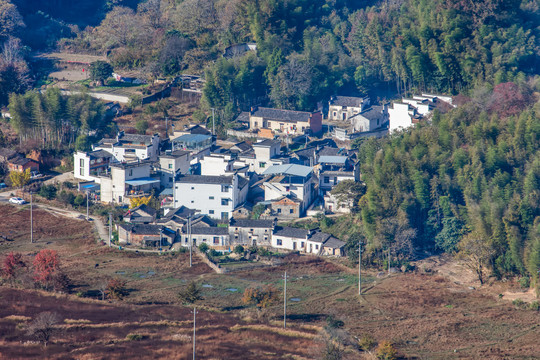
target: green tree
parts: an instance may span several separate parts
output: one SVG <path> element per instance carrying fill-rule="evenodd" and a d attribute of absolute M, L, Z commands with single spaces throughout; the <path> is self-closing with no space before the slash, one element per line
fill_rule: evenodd
<path fill-rule="evenodd" d="M 197 286 L 195 282 L 192 281 L 180 292 L 178 296 L 181 301 L 185 303 L 192 304 L 196 302 L 197 301 L 202 300 L 204 299 L 201 294 L 201 289 Z"/>
<path fill-rule="evenodd" d="M 113 71 L 113 67 L 106 61 L 98 60 L 90 64 L 90 76 L 91 80 L 95 82 L 99 86 L 104 86 L 104 81 L 108 79 L 112 75 Z"/>

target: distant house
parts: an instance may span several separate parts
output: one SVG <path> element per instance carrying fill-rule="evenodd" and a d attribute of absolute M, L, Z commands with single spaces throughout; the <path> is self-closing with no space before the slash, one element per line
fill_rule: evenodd
<path fill-rule="evenodd" d="M 0 148 L 0 162 L 6 162 L 16 157 L 19 157 L 19 154 L 14 150 L 7 148 Z"/>
<path fill-rule="evenodd" d="M 313 172 L 313 168 L 295 164 L 288 164 L 269 167 L 263 174 L 269 176 L 264 180 L 265 201 L 282 200 L 285 196 L 292 201 L 299 200 L 298 208 L 298 212 L 294 217 L 299 217 L 303 215 L 309 206 L 313 202 L 315 195 L 315 185 Z M 281 214 L 291 217 L 290 214 Z M 273 212 L 279 217 L 277 211 Z"/>
<path fill-rule="evenodd" d="M 172 245 L 176 240 L 176 232 L 161 225 L 135 224 L 119 224 L 117 228 L 118 229 L 119 243 L 123 245 L 131 245 L 141 247 L 163 247 Z"/>
<path fill-rule="evenodd" d="M 148 224 L 156 222 L 156 210 L 144 204 L 141 205 L 129 210 L 123 217 L 124 221 L 135 224 Z"/>
<path fill-rule="evenodd" d="M 199 210 L 200 212 L 213 218 L 229 221 L 232 216 L 232 212 L 246 201 L 249 181 L 241 176 L 235 174 L 230 176 L 183 175 L 178 178 L 175 183 L 175 207 L 183 206 Z"/>
<path fill-rule="evenodd" d="M 212 248 L 223 251 L 230 251 L 229 234 L 228 228 L 224 227 L 191 227 L 191 237 L 186 232 L 182 237 L 182 246 L 189 246 L 191 241 L 193 246 L 198 246 L 203 243 L 205 243 Z"/>
<path fill-rule="evenodd" d="M 104 150 L 98 150 L 90 152 L 85 152 L 77 151 L 74 155 L 74 177 L 82 180 L 99 182 L 99 176 L 108 172 L 109 166 L 111 162 L 114 158 L 112 154 Z"/>
<path fill-rule="evenodd" d="M 210 154 L 210 150 L 214 142 L 214 138 L 212 135 L 196 134 L 185 134 L 175 138 L 171 140 L 172 148 L 173 151 L 178 150 L 182 150 L 190 152 L 192 161 L 198 161 L 204 157 Z"/>
<path fill-rule="evenodd" d="M 271 246 L 271 240 L 272 234 L 275 224 L 274 220 L 236 219 L 232 218 L 229 225 L 229 234 L 230 232 L 231 245 L 262 246 Z"/>
<path fill-rule="evenodd" d="M 296 251 L 300 251 L 304 252 L 305 250 L 308 239 L 311 232 L 308 230 L 300 228 L 286 227 L 279 227 L 281 228 L 276 228 L 272 236 L 272 247 L 279 249 L 283 249 Z"/>
<path fill-rule="evenodd" d="M 250 113 L 250 129 L 266 129 L 270 131 L 275 135 L 303 135 L 307 133 L 317 135 L 322 132 L 322 115 L 320 111 L 312 112 L 308 112 L 258 107 L 254 107 Z"/>
<path fill-rule="evenodd" d="M 156 161 L 159 154 L 160 138 L 158 134 L 151 135 L 146 135 L 126 134 L 122 131 L 120 131 L 115 138 L 105 138 L 101 140 L 96 144 L 92 145 L 92 150 L 104 150 L 113 155 L 118 162 L 128 162 L 140 160 L 148 160 Z"/>
<path fill-rule="evenodd" d="M 370 106 L 370 101 L 369 97 L 361 97 L 339 96 L 332 96 L 329 102 L 329 106 L 328 119 L 336 121 L 343 120 L 347 120 L 353 116 L 363 111 Z"/>
<path fill-rule="evenodd" d="M 322 196 L 328 191 L 332 189 L 340 182 L 344 180 L 360 181 L 360 176 L 359 165 L 352 163 L 348 156 L 340 155 L 324 155 L 319 157 L 318 161 L 320 169 L 319 172 L 319 191 Z"/>
<path fill-rule="evenodd" d="M 101 185 L 101 201 L 107 203 L 129 204 L 132 197 L 150 196 L 152 189 L 159 189 L 160 183 L 160 179 L 151 177 L 153 161 L 138 161 L 140 162 L 122 163 L 114 163 L 110 165 L 110 173 L 99 175 L 99 182 Z"/>
<path fill-rule="evenodd" d="M 224 51 L 223 56 L 226 58 L 231 58 L 240 57 L 251 51 L 256 53 L 257 49 L 257 45 L 254 43 L 241 43 L 239 44 L 235 44 L 227 47 Z"/>
<path fill-rule="evenodd" d="M 187 208 L 182 206 L 174 211 L 170 211 L 162 217 L 156 221 L 156 223 L 165 226 L 174 230 L 179 234 L 185 234 L 187 230 L 188 221 L 190 221 L 192 227 L 215 227 L 216 225 L 215 221 L 214 221 L 206 215 L 198 214 L 196 210 Z"/>
<path fill-rule="evenodd" d="M 305 251 L 307 253 L 315 254 L 319 255 L 338 256 L 344 256 L 345 254 L 344 248 L 346 243 L 334 237 L 330 234 L 325 233 L 321 232 L 314 232 L 307 241 L 307 245 Z"/>
<path fill-rule="evenodd" d="M 333 136 L 336 140 L 343 141 L 349 141 L 358 137 L 371 136 L 378 136 L 378 130 L 381 132 L 385 132 L 389 121 L 388 109 L 387 105 L 375 106 L 376 105 L 365 108 L 360 112 L 348 117 L 347 121 L 343 121 L 343 124 L 333 124 Z"/>
<path fill-rule="evenodd" d="M 173 188 L 174 177 L 178 174 L 188 174 L 190 169 L 191 155 L 189 151 L 179 150 L 173 151 L 168 151 L 164 153 L 159 156 L 159 167 L 158 171 L 160 174 L 161 185 L 166 188 Z"/>
<path fill-rule="evenodd" d="M 389 111 L 389 129 L 391 133 L 401 129 L 402 130 L 412 126 L 431 114 L 436 107 L 444 111 L 456 106 L 454 106 L 452 102 L 452 97 L 448 96 L 427 94 L 424 93 L 420 95 L 416 95 L 411 98 L 403 98 L 399 101 L 393 103 L 393 107 Z"/>
<path fill-rule="evenodd" d="M 39 163 L 33 159 L 20 157 L 16 157 L 9 160 L 8 161 L 8 167 L 9 171 L 18 171 L 23 172 L 27 170 L 28 169 L 30 169 L 30 171 L 39 171 Z"/>

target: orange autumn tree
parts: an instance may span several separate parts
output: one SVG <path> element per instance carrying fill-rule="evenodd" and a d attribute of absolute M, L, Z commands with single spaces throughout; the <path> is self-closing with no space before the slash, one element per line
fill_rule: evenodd
<path fill-rule="evenodd" d="M 273 304 L 277 300 L 278 292 L 274 287 L 269 285 L 262 288 L 258 287 L 248 288 L 245 289 L 242 299 L 243 303 L 255 305 L 257 308 L 262 309 L 267 307 Z"/>

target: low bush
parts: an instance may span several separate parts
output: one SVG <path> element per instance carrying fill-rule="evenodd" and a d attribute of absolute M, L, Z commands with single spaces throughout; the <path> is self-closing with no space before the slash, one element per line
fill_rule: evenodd
<path fill-rule="evenodd" d="M 387 341 L 383 341 L 378 346 L 376 351 L 376 355 L 377 359 L 382 360 L 393 360 L 397 359 L 397 351 L 393 345 L 389 342 Z"/>
<path fill-rule="evenodd" d="M 341 328 L 344 326 L 344 322 L 338 319 L 336 319 L 332 316 L 328 316 L 326 320 L 327 322 L 327 326 L 330 328 Z"/>
<path fill-rule="evenodd" d="M 530 278 L 528 277 L 522 277 L 519 279 L 519 283 L 521 287 L 522 288 L 529 288 L 530 286 Z"/>
<path fill-rule="evenodd" d="M 540 309 L 540 303 L 537 301 L 533 301 L 529 306 L 530 309 L 535 311 L 539 311 Z"/>
<path fill-rule="evenodd" d="M 126 337 L 127 340 L 134 341 L 139 341 L 144 339 L 144 336 L 139 334 L 128 334 Z"/>
<path fill-rule="evenodd" d="M 370 335 L 369 334 L 365 334 L 359 339 L 358 344 L 360 348 L 364 351 L 369 351 L 375 347 L 376 343 L 375 339 Z"/>
<path fill-rule="evenodd" d="M 525 303 L 521 298 L 520 300 L 519 298 L 514 300 L 513 299 L 512 304 L 518 308 L 523 308 L 525 304 Z"/>

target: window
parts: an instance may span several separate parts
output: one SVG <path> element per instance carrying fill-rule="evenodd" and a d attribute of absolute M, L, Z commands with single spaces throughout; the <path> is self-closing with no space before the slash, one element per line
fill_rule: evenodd
<path fill-rule="evenodd" d="M 337 116 L 337 112 L 333 112 L 333 117 L 336 117 Z"/>
<path fill-rule="evenodd" d="M 221 214 L 221 218 L 224 219 L 228 219 L 229 217 L 229 216 L 228 212 L 222 212 Z"/>
<path fill-rule="evenodd" d="M 259 162 L 259 167 L 261 168 L 265 168 L 266 164 L 266 162 Z"/>
<path fill-rule="evenodd" d="M 80 159 L 80 167 L 83 168 L 84 166 L 84 159 Z"/>
<path fill-rule="evenodd" d="M 281 208 L 278 208 L 277 211 L 279 213 L 281 213 Z"/>
<path fill-rule="evenodd" d="M 171 183 L 173 179 L 171 178 L 173 177 L 169 177 L 169 182 Z"/>
<path fill-rule="evenodd" d="M 330 177 L 326 176 L 324 178 L 324 183 L 329 183 L 329 178 Z"/>
<path fill-rule="evenodd" d="M 133 175 L 133 171 L 134 170 L 130 169 L 129 174 L 129 176 L 132 176 Z"/>
<path fill-rule="evenodd" d="M 214 200 L 214 196 L 209 196 L 209 200 Z"/>
<path fill-rule="evenodd" d="M 191 186 L 191 190 L 194 190 L 196 188 L 192 187 Z"/>
<path fill-rule="evenodd" d="M 214 214 L 214 210 L 209 210 L 209 214 Z"/>
<path fill-rule="evenodd" d="M 282 246 L 282 240 L 280 239 L 275 240 L 277 241 L 277 245 L 279 246 Z"/>
<path fill-rule="evenodd" d="M 266 236 L 265 235 L 264 240 L 268 240 L 268 236 Z"/>
<path fill-rule="evenodd" d="M 258 122 L 256 121 L 255 120 L 254 125 L 255 128 L 258 127 Z"/>
<path fill-rule="evenodd" d="M 83 176 L 84 176 L 84 169 L 82 166 L 80 169 L 80 175 Z"/>
<path fill-rule="evenodd" d="M 192 205 L 194 202 L 194 200 L 191 200 Z"/>
<path fill-rule="evenodd" d="M 291 208 L 290 210 L 290 214 L 293 214 L 294 213 L 294 209 Z"/>
<path fill-rule="evenodd" d="M 250 232 L 253 232 L 254 230 L 255 229 L 250 229 Z"/>
<path fill-rule="evenodd" d="M 229 192 L 229 186 L 227 185 L 221 185 L 221 192 Z"/>
<path fill-rule="evenodd" d="M 380 122 L 380 121 L 378 118 L 377 123 L 378 126 Z"/>
<path fill-rule="evenodd" d="M 319 245 L 317 243 L 315 246 L 315 249 L 319 249 Z"/>
<path fill-rule="evenodd" d="M 203 238 L 202 241 L 205 242 L 206 242 L 206 238 Z"/>
<path fill-rule="evenodd" d="M 301 242 L 301 248 L 304 248 L 305 247 L 305 243 L 303 242 Z"/>
<path fill-rule="evenodd" d="M 334 177 L 334 184 L 335 186 L 338 182 L 338 181 L 337 177 Z"/>
<path fill-rule="evenodd" d="M 169 163 L 171 164 L 168 164 L 168 168 L 171 169 L 173 168 L 173 164 Z"/>
<path fill-rule="evenodd" d="M 222 198 L 221 201 L 221 205 L 226 206 L 228 205 L 228 199 L 226 199 Z"/>
<path fill-rule="evenodd" d="M 213 237 L 213 243 L 215 244 L 219 244 L 220 242 L 219 240 L 221 239 L 218 237 Z"/>

